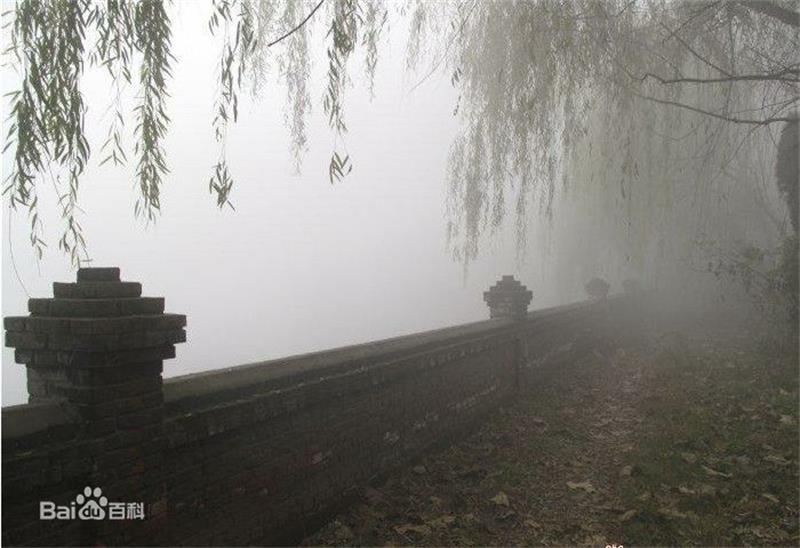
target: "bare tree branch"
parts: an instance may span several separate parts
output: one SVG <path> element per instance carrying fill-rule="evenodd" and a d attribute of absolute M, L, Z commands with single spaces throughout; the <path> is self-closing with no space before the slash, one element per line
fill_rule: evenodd
<path fill-rule="evenodd" d="M 679 78 L 667 79 L 652 73 L 645 73 L 640 80 L 643 82 L 648 78 L 654 79 L 663 84 L 688 83 L 702 84 L 709 83 L 726 83 L 738 81 L 779 81 L 793 83 L 800 82 L 799 78 L 785 76 L 791 74 L 798 75 L 800 72 L 795 68 L 789 68 L 773 73 L 759 74 L 733 75 L 722 78 Z"/>
<path fill-rule="evenodd" d="M 277 44 L 290 36 L 304 26 L 322 5 L 325 0 L 320 0 L 319 2 L 298 25 L 293 28 L 278 38 L 266 44 L 267 48 L 271 47 Z"/>
<path fill-rule="evenodd" d="M 725 121 L 737 124 L 756 125 L 761 126 L 779 122 L 790 122 L 795 120 L 795 118 L 789 117 L 773 117 L 762 119 L 749 119 L 733 117 L 705 110 L 679 102 L 661 99 L 655 97 L 642 94 L 632 91 L 633 95 L 642 99 L 665 105 L 677 107 Z"/>
<path fill-rule="evenodd" d="M 698 59 L 707 65 L 713 68 L 725 76 L 730 77 L 731 75 L 729 72 L 715 64 L 701 55 L 689 44 L 677 34 L 677 31 L 672 31 L 669 27 L 662 23 L 658 24 L 670 34 L 665 40 L 665 41 L 672 36 L 693 55 Z"/>

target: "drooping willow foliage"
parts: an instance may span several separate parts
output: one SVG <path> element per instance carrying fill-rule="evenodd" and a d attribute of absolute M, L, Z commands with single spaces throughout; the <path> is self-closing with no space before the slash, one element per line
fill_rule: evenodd
<path fill-rule="evenodd" d="M 672 186 L 650 184 L 680 165 L 700 193 L 713 179 L 693 180 L 716 155 L 731 155 L 743 136 L 755 130 L 763 138 L 771 124 L 779 125 L 789 119 L 798 98 L 798 28 L 747 7 L 744 2 L 546 2 L 503 2 L 479 3 L 466 20 L 449 67 L 461 93 L 460 110 L 465 129 L 451 150 L 451 234 L 457 256 L 466 261 L 476 256 L 480 234 L 503 224 L 508 204 L 515 207 L 520 237 L 524 237 L 530 202 L 538 204 L 545 215 L 550 214 L 557 191 L 571 186 L 613 184 L 616 188 L 602 188 L 602 196 L 620 198 L 634 191 L 651 199 Z M 627 211 L 617 206 L 597 209 L 603 216 L 627 218 L 641 210 Z M 708 149 L 693 160 L 686 157 L 692 146 Z M 646 214 L 659 213 L 659 208 L 651 204 Z M 682 139 L 691 147 L 681 147 L 672 141 Z M 516 202 L 508 202 L 513 189 Z"/>
<path fill-rule="evenodd" d="M 55 167 L 62 167 L 67 173 L 66 189 L 57 189 L 61 213 L 66 225 L 58 245 L 78 263 L 86 242 L 76 216 L 80 178 L 90 158 L 90 148 L 84 130 L 86 108 L 80 88 L 80 81 L 86 62 L 107 68 L 116 90 L 135 81 L 139 89 L 139 100 L 135 108 L 136 168 L 139 190 L 136 211 L 151 217 L 160 206 L 160 188 L 168 171 L 162 143 L 170 120 L 164 108 L 172 60 L 170 52 L 170 20 L 161 2 L 110 2 L 102 7 L 86 1 L 55 2 L 32 0 L 17 3 L 11 24 L 11 44 L 9 50 L 22 75 L 21 88 L 9 94 L 12 105 L 6 147 L 15 146 L 14 167 L 7 179 L 4 192 L 9 195 L 11 206 L 26 205 L 31 212 L 31 241 L 40 256 L 44 242 L 40 236 L 40 219 L 37 211 L 39 183 Z M 100 161 L 120 163 L 127 158 L 120 139 L 127 113 L 121 112 L 118 93 L 114 104 L 117 108 L 109 129 L 108 138 L 101 149 L 105 157 Z M 96 33 L 97 41 L 90 49 L 85 42 L 89 30 Z M 132 61 L 135 52 L 139 56 L 138 73 L 134 77 Z"/>
<path fill-rule="evenodd" d="M 403 22 L 408 28 L 408 68 L 446 75 L 460 94 L 455 109 L 463 129 L 451 148 L 449 167 L 448 234 L 455 257 L 467 263 L 477 255 L 482 235 L 501 227 L 512 210 L 522 242 L 533 211 L 552 216 L 555 197 L 566 190 L 597 183 L 597 188 L 618 187 L 620 198 L 607 209 L 635 219 L 634 207 L 655 208 L 679 177 L 692 182 L 696 193 L 708 195 L 729 157 L 764 146 L 774 128 L 792 119 L 798 98 L 798 15 L 792 2 L 640 0 L 466 0 L 453 2 L 356 0 L 209 0 L 214 4 L 208 31 L 222 38 L 213 129 L 221 151 L 208 183 L 219 207 L 229 204 L 234 179 L 225 154 L 226 133 L 236 120 L 242 93 L 257 96 L 273 72 L 282 77 L 287 91 L 285 119 L 291 135 L 289 147 L 299 169 L 306 146 L 306 116 L 318 96 L 335 140 L 327 173 L 333 183 L 353 169 L 345 144 L 347 128 L 344 104 L 354 52 L 360 52 L 370 91 L 388 21 Z M 165 108 L 171 64 L 169 11 L 162 1 L 18 0 L 11 16 L 11 51 L 22 75 L 21 89 L 13 94 L 9 145 L 14 149 L 14 169 L 5 186 L 12 205 L 24 205 L 31 210 L 32 242 L 40 249 L 36 190 L 52 164 L 68 169 L 69 182 L 61 200 L 66 227 L 60 245 L 79 262 L 84 243 L 75 215 L 80 177 L 91 155 L 82 129 L 86 109 L 78 85 L 86 63 L 106 66 L 117 90 L 130 85 L 140 88 L 133 114 L 139 198 L 136 213 L 152 219 L 160 209 L 159 190 L 169 174 L 162 143 L 170 121 Z M 99 161 L 126 162 L 121 130 L 131 115 L 122 111 L 117 95 L 117 110 Z M 322 62 L 326 69 L 325 90 L 310 89 L 311 64 Z M 325 57 L 320 59 L 308 47 L 315 34 L 326 43 Z"/>

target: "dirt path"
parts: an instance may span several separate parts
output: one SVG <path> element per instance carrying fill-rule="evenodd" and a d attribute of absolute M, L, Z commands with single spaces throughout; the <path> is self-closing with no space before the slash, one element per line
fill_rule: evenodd
<path fill-rule="evenodd" d="M 750 349 L 742 350 L 728 340 L 660 336 L 649 343 L 646 350 L 619 350 L 608 356 L 596 354 L 559 369 L 543 371 L 537 382 L 472 436 L 457 445 L 429 457 L 365 493 L 362 501 L 304 542 L 311 545 L 463 545 L 690 544 L 797 544 L 797 364 Z M 758 413 L 761 423 L 749 418 Z"/>

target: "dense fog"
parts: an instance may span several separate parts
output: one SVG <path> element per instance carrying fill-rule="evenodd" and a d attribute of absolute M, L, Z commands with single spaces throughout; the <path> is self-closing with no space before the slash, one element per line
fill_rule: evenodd
<path fill-rule="evenodd" d="M 800 12 L 797 0 L 16 0 L 3 2 L 0 84 L 3 133 L 2 282 L 2 544 L 68 546 L 800 546 L 800 385 L 798 380 L 800 293 Z"/>
<path fill-rule="evenodd" d="M 351 132 L 348 146 L 356 168 L 345 181 L 331 186 L 326 169 L 332 138 L 319 109 L 310 116 L 310 148 L 300 174 L 295 173 L 283 119 L 283 88 L 273 84 L 258 101 L 248 100 L 227 144 L 229 159 L 235 163 L 238 182 L 232 201 L 237 210 L 218 210 L 207 190 L 207 179 L 217 153 L 210 127 L 215 84 L 214 61 L 218 45 L 207 37 L 208 11 L 180 2 L 175 7 L 174 49 L 177 59 L 169 104 L 172 124 L 167 143 L 171 173 L 162 198 L 163 216 L 150 225 L 134 218 L 135 187 L 132 167 L 89 165 L 81 192 L 82 221 L 93 266 L 121 266 L 123 279 L 142 282 L 145 295 L 165 297 L 167 311 L 188 315 L 187 341 L 164 369 L 167 377 L 389 337 L 486 318 L 489 314 L 481 294 L 504 273 L 516 273 L 534 289 L 537 307 L 580 297 L 580 276 L 562 293 L 539 259 L 519 266 L 512 233 L 499 237 L 467 271 L 447 253 L 443 215 L 446 190 L 444 183 L 447 152 L 457 128 L 451 109 L 456 95 L 445 79 L 434 78 L 410 92 L 422 75 L 406 74 L 401 28 L 392 34 L 390 48 L 378 68 L 374 100 L 363 86 L 355 85 L 348 100 Z M 58 251 L 59 221 L 55 195 L 43 192 L 41 197 L 48 247 L 40 262 L 29 244 L 29 221 L 25 211 L 3 211 L 3 316 L 27 314 L 27 298 L 52 296 L 52 281 L 74 281 L 75 274 L 68 257 Z M 104 139 L 109 83 L 101 70 L 89 73 L 82 85 L 90 108 L 88 130 L 97 149 Z M 26 402 L 25 367 L 13 362 L 13 350 L 3 348 L 3 406 Z M 3 91 L 14 88 L 14 76 L 5 68 Z M 10 169 L 12 156 L 5 154 L 4 171 Z"/>
<path fill-rule="evenodd" d="M 333 347 L 482 319 L 488 315 L 481 293 L 503 274 L 514 274 L 534 291 L 533 308 L 583 299 L 583 283 L 595 276 L 606 278 L 617 292 L 623 279 L 633 278 L 652 288 L 660 288 L 667 301 L 719 302 L 722 285 L 705 267 L 717 257 L 701 244 L 775 247 L 786 230 L 787 214 L 774 183 L 775 146 L 780 128 L 777 124 L 750 136 L 747 128 L 732 127 L 713 137 L 728 144 L 680 166 L 674 157 L 693 154 L 708 135 L 708 130 L 670 146 L 658 135 L 696 131 L 698 115 L 683 117 L 650 102 L 632 105 L 626 156 L 617 156 L 619 138 L 600 112 L 584 111 L 588 136 L 565 157 L 554 146 L 529 160 L 563 161 L 563 167 L 544 175 L 560 179 L 550 188 L 537 188 L 521 224 L 508 215 L 489 229 L 472 229 L 499 198 L 477 203 L 467 190 L 453 190 L 453 180 L 473 181 L 481 169 L 453 166 L 451 147 L 465 126 L 453 109 L 462 99 L 448 76 L 422 62 L 416 70 L 406 68 L 410 17 L 393 20 L 381 49 L 372 98 L 364 75 L 356 69 L 345 102 L 349 129 L 346 146 L 355 169 L 343 180 L 331 185 L 326 168 L 335 139 L 320 107 L 313 107 L 307 121 L 308 151 L 297 174 L 285 123 L 285 84 L 271 77 L 256 100 L 243 95 L 239 121 L 230 128 L 224 149 L 237 181 L 230 199 L 235 208 L 218 209 L 206 190 L 209 173 L 220 151 L 211 130 L 219 39 L 210 39 L 206 27 L 211 8 L 180 2 L 173 6 L 175 64 L 168 105 L 172 121 L 166 143 L 170 171 L 161 197 L 162 213 L 154 223 L 134 219 L 134 167 L 91 162 L 83 177 L 78 218 L 84 228 L 92 266 L 121 266 L 124 279 L 143 282 L 144 294 L 167 298 L 167 310 L 188 315 L 188 341 L 165 367 L 165 375 L 172 376 Z M 56 245 L 60 228 L 55 193 L 40 192 L 40 207 L 47 250 L 39 261 L 29 243 L 30 221 L 24 209 L 3 211 L 3 315 L 25 314 L 27 297 L 50 296 L 50 282 L 74 279 L 72 264 Z M 81 82 L 88 108 L 87 134 L 97 149 L 105 136 L 110 85 L 104 72 L 94 67 Z M 24 366 L 14 364 L 11 350 L 3 349 L 3 405 L 25 402 Z M 315 60 L 308 81 L 314 103 L 324 84 L 324 62 Z M 460 218 L 469 234 L 446 240 L 447 222 Z M 453 257 L 461 238 L 477 239 L 476 251 Z M 5 68 L 3 91 L 13 89 L 19 78 Z M 507 200 L 511 209 L 524 179 Z M 12 157 L 4 154 L 4 172 L 10 171 Z M 489 92 L 489 101 L 502 101 L 502 93 Z M 550 193 L 550 198 L 535 205 L 535 196 Z M 483 63 L 478 52 L 465 65 Z M 742 136 L 748 137 L 738 149 L 730 144 Z"/>

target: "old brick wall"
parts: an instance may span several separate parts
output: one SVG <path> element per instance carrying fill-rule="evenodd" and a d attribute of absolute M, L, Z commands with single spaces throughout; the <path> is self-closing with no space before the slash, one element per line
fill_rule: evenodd
<path fill-rule="evenodd" d="M 192 406 L 190 397 L 172 400 L 167 386 L 167 414 L 169 515 L 174 542 L 190 544 L 235 544 L 291 541 L 310 531 L 329 512 L 340 507 L 344 498 L 373 479 L 476 423 L 482 416 L 511 397 L 514 388 L 517 353 L 512 331 L 491 329 L 483 333 L 442 338 L 428 349 L 416 348 L 412 337 L 404 351 L 384 352 L 378 349 L 368 356 L 352 359 L 344 354 L 341 361 L 315 371 L 272 381 L 255 394 L 228 393 Z M 262 365 L 265 370 L 282 367 L 281 362 Z"/>
<path fill-rule="evenodd" d="M 43 500 L 55 501 L 59 504 L 67 504 L 73 500 L 77 492 L 85 487 L 91 466 L 86 455 L 90 453 L 87 440 L 80 440 L 77 425 L 62 406 L 56 403 L 38 403 L 3 408 L 2 458 L 2 544 L 6 546 L 18 544 L 61 545 L 82 544 L 84 537 L 84 523 L 76 521 L 39 521 L 39 503 Z"/>
<path fill-rule="evenodd" d="M 131 315 L 124 310 L 139 294 L 124 297 L 112 308 L 125 317 L 99 329 L 117 334 L 112 342 L 131 341 L 125 348 L 93 347 L 82 339 L 57 355 L 41 354 L 47 346 L 20 356 L 39 385 L 37 403 L 3 410 L 3 544 L 133 544 L 200 545 L 287 544 L 310 532 L 367 484 L 470 429 L 536 377 L 536 370 L 602 347 L 609 338 L 627 329 L 631 310 L 625 297 L 523 314 L 531 293 L 513 279 L 505 278 L 486 295 L 495 319 L 426 333 L 161 381 L 160 358 L 170 358 L 171 343 L 180 340 L 180 335 L 129 335 L 114 329 L 161 326 L 174 330 L 183 325 L 182 317 L 163 314 L 163 299 L 154 310 Z M 108 486 L 115 500 L 147 500 L 147 522 L 135 527 L 121 522 L 38 521 L 38 500 L 69 500 L 86 485 Z M 117 387 L 147 385 L 147 394 L 125 395 Z M 41 341 L 34 324 L 21 323 L 34 330 L 11 339 Z M 62 298 L 57 298 L 65 316 L 75 313 Z M 121 361 L 113 356 L 147 356 L 151 359 Z M 21 322 L 14 318 L 5 320 L 10 334 Z M 159 398 L 149 399 L 155 381 Z M 104 374 L 94 372 L 99 363 Z"/>

